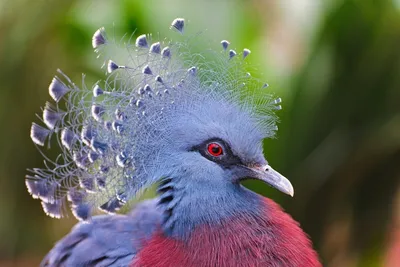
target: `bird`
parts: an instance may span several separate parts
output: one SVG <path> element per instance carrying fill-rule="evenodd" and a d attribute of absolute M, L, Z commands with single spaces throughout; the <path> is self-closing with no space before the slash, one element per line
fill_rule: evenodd
<path fill-rule="evenodd" d="M 44 167 L 30 169 L 25 181 L 28 191 L 34 198 L 39 199 L 46 214 L 54 218 L 61 218 L 68 215 L 68 208 L 79 221 L 65 237 L 56 243 L 42 261 L 41 266 L 248 266 L 322 266 L 310 239 L 297 222 L 275 202 L 244 187 L 240 182 L 251 179 L 260 181 L 290 196 L 294 196 L 294 189 L 289 180 L 271 167 L 264 156 L 263 140 L 276 136 L 278 118 L 275 112 L 281 109 L 281 98 L 276 98 L 267 85 L 248 71 L 251 67 L 246 60 L 251 52 L 247 47 L 238 53 L 226 39 L 216 43 L 219 48 L 208 47 L 195 51 L 204 42 L 202 33 L 186 36 L 185 18 L 175 18 L 169 26 L 177 38 L 157 40 L 150 34 L 141 34 L 133 41 L 133 36 L 120 42 L 108 37 L 104 27 L 97 30 L 92 37 L 92 46 L 101 59 L 106 78 L 87 87 L 85 79 L 80 87 L 60 70 L 50 83 L 49 93 L 53 101 L 45 104 L 40 123 L 32 123 L 30 137 L 44 157 Z M 156 192 L 155 198 L 133 203 L 138 196 L 153 186 Z M 55 145 L 60 153 L 54 161 L 45 155 L 48 148 Z M 131 209 L 123 213 L 119 210 L 129 205 Z"/>

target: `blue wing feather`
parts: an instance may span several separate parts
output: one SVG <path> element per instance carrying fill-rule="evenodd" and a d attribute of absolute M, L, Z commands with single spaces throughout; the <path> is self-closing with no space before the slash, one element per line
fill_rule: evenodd
<path fill-rule="evenodd" d="M 140 249 L 143 241 L 150 238 L 152 234 L 160 224 L 161 218 L 161 213 L 156 206 L 157 200 L 153 199 L 142 202 L 135 207 L 129 215 L 105 215 L 93 217 L 91 222 L 87 223 L 83 222 L 77 224 L 68 235 L 58 242 L 54 247 L 47 255 L 40 266 L 129 266 L 133 259 Z"/>

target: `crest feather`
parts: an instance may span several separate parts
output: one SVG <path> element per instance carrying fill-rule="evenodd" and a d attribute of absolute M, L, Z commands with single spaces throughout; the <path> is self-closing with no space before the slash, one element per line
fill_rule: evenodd
<path fill-rule="evenodd" d="M 53 162 L 46 157 L 45 168 L 31 170 L 32 174 L 27 177 L 26 184 L 33 197 L 41 199 L 45 213 L 58 219 L 63 216 L 63 205 L 68 202 L 74 216 L 81 220 L 89 219 L 93 211 L 99 210 L 109 213 L 115 213 L 131 198 L 144 188 L 163 177 L 152 177 L 148 170 L 157 165 L 158 152 L 169 134 L 169 127 L 173 127 L 174 118 L 194 105 L 201 105 L 205 99 L 212 99 L 223 102 L 231 102 L 250 114 L 266 137 L 272 137 L 276 129 L 276 118 L 273 111 L 279 108 L 280 98 L 275 100 L 264 88 L 264 84 L 251 76 L 247 70 L 245 59 L 249 56 L 251 50 L 245 48 L 240 57 L 234 49 L 228 50 L 229 42 L 225 40 L 221 41 L 220 51 L 206 49 L 200 53 L 195 53 L 190 49 L 198 43 L 197 35 L 182 42 L 174 42 L 170 40 L 152 42 L 151 35 L 143 34 L 138 37 L 133 45 L 128 43 L 124 49 L 115 50 L 116 43 L 106 38 L 105 28 L 100 28 L 92 37 L 92 45 L 105 63 L 107 78 L 103 81 L 98 82 L 91 88 L 79 88 L 60 71 L 50 84 L 49 92 L 55 103 L 46 105 L 43 112 L 43 120 L 46 127 L 33 123 L 31 130 L 31 137 L 34 143 L 41 146 L 52 136 L 56 138 L 61 150 L 60 155 Z M 171 28 L 180 34 L 184 33 L 184 19 L 179 18 L 172 21 Z M 66 100 L 64 110 L 60 109 L 58 105 L 62 99 Z M 111 51 L 118 51 L 111 59 L 108 55 Z"/>

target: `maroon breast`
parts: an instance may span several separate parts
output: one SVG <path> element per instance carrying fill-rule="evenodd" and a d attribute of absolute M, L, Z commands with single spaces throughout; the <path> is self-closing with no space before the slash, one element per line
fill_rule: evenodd
<path fill-rule="evenodd" d="M 239 266 L 243 267 L 250 266 L 271 266 L 316 267 L 321 265 L 309 239 L 296 222 L 275 203 L 271 200 L 265 198 L 265 210 L 262 216 L 256 216 L 243 213 L 239 216 L 228 219 L 217 225 L 202 225 L 195 229 L 187 241 L 178 240 L 167 237 L 160 231 L 151 239 L 147 242 L 137 256 L 133 266 L 161 266 L 165 267 L 192 266 Z"/>

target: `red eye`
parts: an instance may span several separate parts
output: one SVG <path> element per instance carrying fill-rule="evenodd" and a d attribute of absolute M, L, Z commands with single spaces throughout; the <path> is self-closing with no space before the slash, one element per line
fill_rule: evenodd
<path fill-rule="evenodd" d="M 214 143 L 210 143 L 207 148 L 209 153 L 213 156 L 216 157 L 221 156 L 223 153 L 223 149 L 220 144 Z"/>

